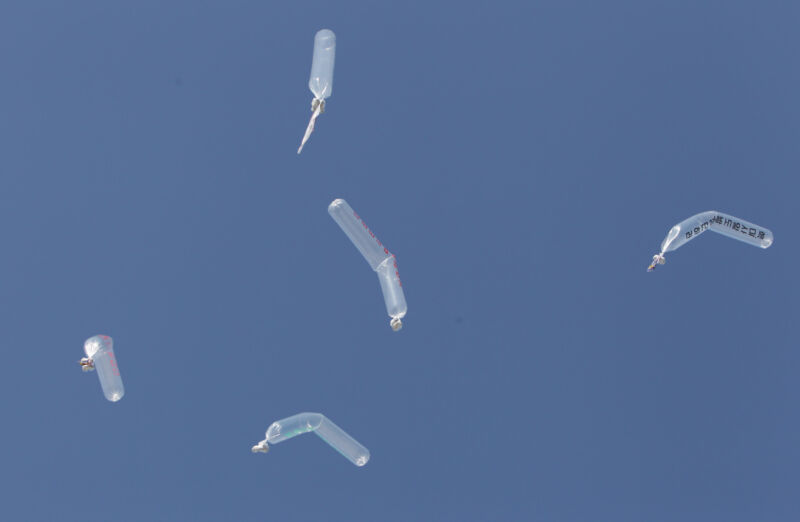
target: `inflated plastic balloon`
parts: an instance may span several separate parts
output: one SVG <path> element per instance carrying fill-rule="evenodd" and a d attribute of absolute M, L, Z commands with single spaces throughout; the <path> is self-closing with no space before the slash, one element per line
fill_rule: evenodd
<path fill-rule="evenodd" d="M 407 314 L 407 306 L 399 274 L 396 257 L 386 248 L 364 222 L 343 199 L 336 199 L 328 206 L 328 212 L 353 243 L 366 260 L 372 269 L 377 273 L 383 294 L 388 315 L 391 317 L 390 325 L 395 332 L 402 328 L 402 318 Z"/>
<path fill-rule="evenodd" d="M 304 146 L 314 129 L 315 121 L 320 114 L 324 112 L 326 99 L 332 94 L 336 39 L 335 35 L 330 29 L 322 29 L 316 33 L 315 37 L 311 71 L 309 82 L 309 87 L 314 96 L 311 105 L 312 115 L 297 153 L 300 154 Z"/>
<path fill-rule="evenodd" d="M 113 348 L 113 341 L 111 337 L 104 335 L 97 335 L 86 340 L 84 346 L 86 356 L 79 361 L 83 371 L 88 372 L 96 369 L 104 395 L 110 402 L 117 402 L 123 397 L 125 392 L 118 365 Z"/>
<path fill-rule="evenodd" d="M 758 247 L 766 249 L 773 243 L 773 236 L 771 231 L 765 228 L 732 216 L 713 210 L 697 214 L 683 221 L 671 228 L 661 245 L 661 252 L 653 256 L 653 260 L 648 268 L 648 272 L 654 270 L 657 265 L 665 263 L 665 253 L 679 248 L 707 230 L 713 231 Z"/>
<path fill-rule="evenodd" d="M 366 448 L 323 415 L 318 413 L 301 413 L 272 423 L 267 430 L 265 439 L 251 448 L 252 453 L 266 453 L 269 449 L 269 444 L 275 444 L 305 433 L 314 432 L 332 447 L 358 467 L 363 466 L 369 461 L 370 453 Z"/>

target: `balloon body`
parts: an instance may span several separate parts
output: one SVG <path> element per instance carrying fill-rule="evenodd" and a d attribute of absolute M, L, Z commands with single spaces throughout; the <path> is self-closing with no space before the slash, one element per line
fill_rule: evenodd
<path fill-rule="evenodd" d="M 107 400 L 113 402 L 117 402 L 123 397 L 125 392 L 116 357 L 113 348 L 113 341 L 111 337 L 104 335 L 96 335 L 86 340 L 84 346 L 84 351 L 93 364 L 98 376 L 102 390 Z"/>
<path fill-rule="evenodd" d="M 310 77 L 309 82 L 309 88 L 316 98 L 320 100 L 324 100 L 332 95 L 336 40 L 335 34 L 330 29 L 322 29 L 316 33 L 314 41 L 314 47 Z"/>
<path fill-rule="evenodd" d="M 661 245 L 662 252 L 674 251 L 706 231 L 710 230 L 751 245 L 766 249 L 773 243 L 773 236 L 770 230 L 730 215 L 715 211 L 707 211 L 690 217 L 676 225 L 670 230 Z"/>

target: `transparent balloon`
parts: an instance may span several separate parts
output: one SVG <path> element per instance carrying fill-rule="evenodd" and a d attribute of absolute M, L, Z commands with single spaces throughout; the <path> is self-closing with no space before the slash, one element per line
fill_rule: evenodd
<path fill-rule="evenodd" d="M 313 432 L 355 465 L 360 467 L 365 465 L 370 457 L 370 453 L 366 448 L 322 414 L 316 413 L 301 413 L 290 417 L 276 421 L 270 425 L 266 432 L 266 438 L 251 448 L 252 453 L 266 453 L 269 449 L 269 444 L 276 444 L 304 433 Z"/>
<path fill-rule="evenodd" d="M 112 402 L 117 402 L 123 397 L 125 393 L 116 357 L 113 348 L 113 341 L 111 337 L 104 335 L 96 335 L 86 340 L 84 346 L 86 356 L 79 361 L 83 371 L 97 371 L 102 390 L 106 398 Z"/>
<path fill-rule="evenodd" d="M 317 99 L 324 100 L 332 95 L 333 83 L 333 77 L 335 61 L 336 35 L 330 29 L 322 29 L 316 33 L 314 43 L 314 48 L 312 60 L 312 66 L 309 81 L 309 88 Z"/>
<path fill-rule="evenodd" d="M 335 58 L 336 38 L 334 32 L 328 29 L 322 29 L 316 33 L 315 37 L 311 71 L 309 81 L 309 87 L 314 96 L 311 103 L 312 115 L 297 153 L 300 154 L 314 129 L 316 119 L 325 109 L 325 100 L 332 95 Z"/>
<path fill-rule="evenodd" d="M 765 228 L 727 214 L 712 210 L 700 213 L 690 217 L 671 228 L 661 245 L 661 252 L 653 256 L 653 260 L 647 270 L 652 271 L 660 264 L 665 264 L 665 252 L 674 251 L 703 233 L 709 230 L 763 249 L 770 247 L 774 239 L 771 231 Z"/>
<path fill-rule="evenodd" d="M 384 299 L 387 312 L 391 318 L 390 325 L 395 332 L 402 328 L 402 318 L 407 314 L 407 307 L 401 282 L 396 258 L 380 241 L 361 218 L 344 199 L 336 199 L 328 206 L 328 212 L 356 247 L 371 267 L 377 273 Z"/>

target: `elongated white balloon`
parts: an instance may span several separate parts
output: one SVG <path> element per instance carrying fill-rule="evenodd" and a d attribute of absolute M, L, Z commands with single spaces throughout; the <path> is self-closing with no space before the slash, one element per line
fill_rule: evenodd
<path fill-rule="evenodd" d="M 402 328 L 402 318 L 407 314 L 407 306 L 399 274 L 396 257 L 387 249 L 344 199 L 336 199 L 328 206 L 328 212 L 357 248 L 373 270 L 377 272 L 388 315 L 391 317 L 390 325 L 395 332 Z"/>
<path fill-rule="evenodd" d="M 665 264 L 664 253 L 677 249 L 706 231 L 710 230 L 757 247 L 767 249 L 773 242 L 773 236 L 770 230 L 727 214 L 712 210 L 694 215 L 671 228 L 661 245 L 661 252 L 655 255 L 647 271 L 653 271 L 658 264 Z"/>
<path fill-rule="evenodd" d="M 309 88 L 316 98 L 322 100 L 326 99 L 332 95 L 336 40 L 335 34 L 330 29 L 322 29 L 316 33 L 315 37 L 311 71 L 309 81 Z"/>
<path fill-rule="evenodd" d="M 369 451 L 361 444 L 323 415 L 318 413 L 301 413 L 290 417 L 276 421 L 270 425 L 266 432 L 266 438 L 251 448 L 252 453 L 260 452 L 265 453 L 269 450 L 269 444 L 275 444 L 305 433 L 314 432 L 327 443 L 354 464 L 360 467 L 365 465 L 370 457 Z"/>
<path fill-rule="evenodd" d="M 316 119 L 325 109 L 325 100 L 332 95 L 336 39 L 335 35 L 330 29 L 322 29 L 316 33 L 315 37 L 311 71 L 309 82 L 309 87 L 314 96 L 311 105 L 312 116 L 297 152 L 299 155 L 314 129 Z"/>
<path fill-rule="evenodd" d="M 91 371 L 96 369 L 104 395 L 111 402 L 118 402 L 125 393 L 117 361 L 113 349 L 113 341 L 111 337 L 104 335 L 98 335 L 87 339 L 84 345 L 86 357 L 79 360 L 83 371 Z"/>

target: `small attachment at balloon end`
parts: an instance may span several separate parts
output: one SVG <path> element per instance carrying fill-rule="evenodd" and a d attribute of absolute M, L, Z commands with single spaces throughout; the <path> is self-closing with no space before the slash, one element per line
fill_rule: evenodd
<path fill-rule="evenodd" d="M 390 324 L 391 327 L 393 331 L 398 331 L 403 327 L 402 322 L 400 318 L 399 317 L 395 317 L 391 319 Z"/>
<path fill-rule="evenodd" d="M 268 440 L 262 440 L 256 445 L 251 448 L 252 453 L 266 453 L 269 451 L 269 447 L 267 441 Z"/>
<path fill-rule="evenodd" d="M 298 149 L 297 154 L 299 155 L 314 129 L 315 121 L 320 114 L 324 112 L 325 105 L 325 101 L 317 98 L 314 98 L 311 103 L 312 114 L 300 146 Z"/>
<path fill-rule="evenodd" d="M 663 253 L 661 253 L 653 256 L 653 260 L 647 269 L 648 272 L 652 272 L 657 266 L 657 265 L 661 264 L 661 265 L 665 264 L 665 258 Z"/>
<path fill-rule="evenodd" d="M 81 366 L 82 371 L 87 372 L 92 371 L 96 368 L 92 359 L 87 357 L 83 357 L 85 358 L 80 359 L 79 363 Z"/>

